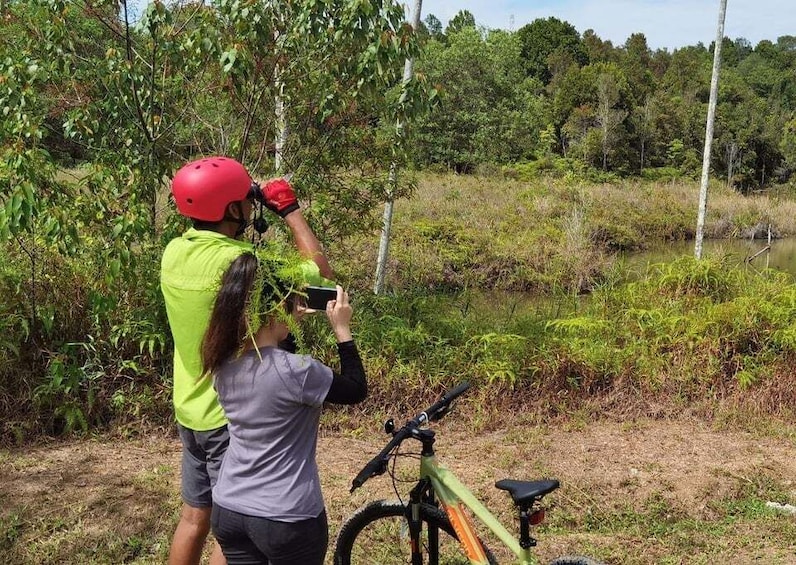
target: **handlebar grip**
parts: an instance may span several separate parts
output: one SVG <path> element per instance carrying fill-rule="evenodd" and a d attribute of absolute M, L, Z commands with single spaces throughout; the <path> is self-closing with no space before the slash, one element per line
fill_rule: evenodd
<path fill-rule="evenodd" d="M 389 455 L 395 447 L 401 443 L 410 434 L 405 427 L 395 433 L 393 437 L 383 449 L 370 461 L 366 465 L 357 475 L 352 481 L 352 485 L 349 492 L 352 492 L 363 485 L 368 479 L 374 476 L 382 474 L 386 471 Z"/>
<path fill-rule="evenodd" d="M 423 414 L 430 420 L 438 419 L 438 414 L 440 417 L 445 413 L 440 413 L 440 410 L 445 408 L 456 398 L 470 388 L 470 385 L 468 381 L 464 381 L 447 392 L 435 403 L 416 419 L 419 424 L 423 421 Z"/>
<path fill-rule="evenodd" d="M 359 473 L 352 481 L 352 485 L 349 492 L 352 492 L 363 485 L 368 479 L 382 472 L 385 464 L 384 460 L 378 457 L 370 461 Z"/>
<path fill-rule="evenodd" d="M 449 401 L 457 397 L 470 388 L 470 384 L 469 381 L 464 381 L 455 387 L 445 395 Z"/>

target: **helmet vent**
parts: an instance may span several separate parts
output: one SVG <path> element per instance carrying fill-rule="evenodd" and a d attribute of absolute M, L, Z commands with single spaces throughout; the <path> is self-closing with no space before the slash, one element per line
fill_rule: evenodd
<path fill-rule="evenodd" d="M 193 199 L 192 198 L 188 198 L 187 201 L 188 204 L 192 204 L 193 203 Z"/>

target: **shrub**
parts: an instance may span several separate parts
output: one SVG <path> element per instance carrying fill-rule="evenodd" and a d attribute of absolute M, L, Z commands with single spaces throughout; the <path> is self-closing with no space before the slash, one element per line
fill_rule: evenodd
<path fill-rule="evenodd" d="M 21 238 L 0 248 L 4 259 L 0 282 L 5 298 L 0 307 L 14 313 L 4 317 L 2 324 L 14 322 L 0 340 L 4 355 L 0 367 L 0 401 L 7 415 L 0 433 L 20 442 L 27 434 L 46 433 L 84 432 L 95 426 L 124 421 L 130 415 L 113 408 L 111 400 L 118 389 L 134 381 L 139 386 L 161 391 L 158 404 L 150 413 L 133 416 L 137 418 L 159 418 L 169 414 L 168 395 L 163 393 L 162 376 L 167 370 L 170 339 L 157 286 L 159 258 L 157 250 L 144 248 L 138 250 L 139 268 L 135 278 L 123 280 L 106 276 L 109 267 L 101 262 L 101 240 L 86 239 L 82 250 L 77 256 L 65 256 L 38 241 Z"/>
<path fill-rule="evenodd" d="M 682 179 L 684 176 L 683 172 L 679 169 L 675 167 L 665 166 L 667 167 L 650 167 L 646 168 L 642 171 L 641 176 L 644 180 L 655 182 L 673 182 Z"/>

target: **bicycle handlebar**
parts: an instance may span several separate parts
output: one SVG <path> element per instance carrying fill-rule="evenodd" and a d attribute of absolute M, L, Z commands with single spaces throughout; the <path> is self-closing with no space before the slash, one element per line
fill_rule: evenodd
<path fill-rule="evenodd" d="M 425 420 L 432 421 L 439 420 L 444 416 L 453 400 L 469 389 L 470 385 L 468 381 L 464 381 L 446 393 L 434 404 L 416 417 L 418 424 L 422 424 Z M 419 419 L 425 416 L 426 420 Z"/>
<path fill-rule="evenodd" d="M 352 485 L 349 492 L 352 492 L 364 484 L 371 477 L 383 474 L 386 470 L 390 452 L 405 439 L 409 434 L 403 434 L 406 427 L 400 429 L 377 456 L 368 462 L 352 481 Z"/>
<path fill-rule="evenodd" d="M 445 416 L 452 402 L 470 387 L 469 382 L 465 381 L 443 394 L 440 399 L 428 408 L 410 420 L 401 428 L 393 433 L 393 437 L 381 451 L 372 459 L 363 468 L 352 481 L 351 492 L 362 486 L 369 478 L 382 474 L 386 471 L 390 453 L 407 438 L 411 436 L 413 431 L 426 422 L 438 420 Z"/>

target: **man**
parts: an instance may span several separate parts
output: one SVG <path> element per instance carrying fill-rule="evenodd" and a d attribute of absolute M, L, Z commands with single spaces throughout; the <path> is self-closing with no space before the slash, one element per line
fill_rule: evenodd
<path fill-rule="evenodd" d="M 272 179 L 261 189 L 252 179 L 242 164 L 228 157 L 208 157 L 188 163 L 177 172 L 172 181 L 172 191 L 179 213 L 192 219 L 193 227 L 167 245 L 161 261 L 161 286 L 174 343 L 173 399 L 178 429 L 183 446 L 181 490 L 183 501 L 181 516 L 172 541 L 169 557 L 169 565 L 195 565 L 199 564 L 210 523 L 212 491 L 228 441 L 225 416 L 219 404 L 211 379 L 202 377 L 200 347 L 214 303 L 221 277 L 232 261 L 242 253 L 253 250 L 252 244 L 239 240 L 249 223 L 249 218 L 255 204 L 262 203 L 282 217 L 291 231 L 298 251 L 320 276 L 333 280 L 333 273 L 318 241 L 302 214 L 292 187 L 285 179 Z M 219 546 L 215 544 L 210 565 L 223 565 L 225 560 Z"/>

